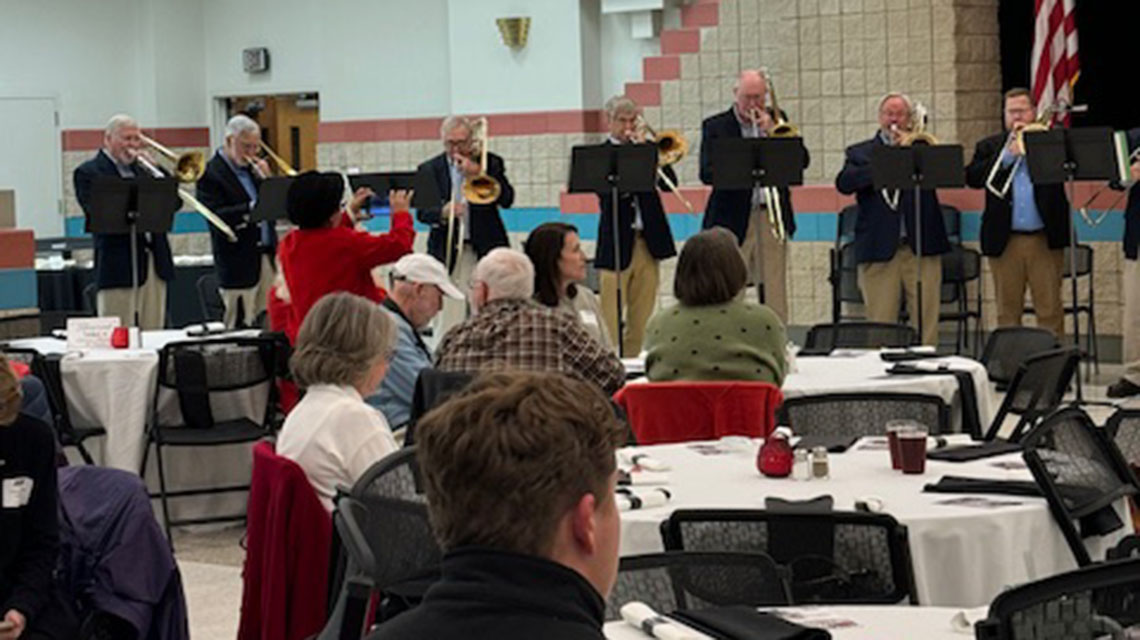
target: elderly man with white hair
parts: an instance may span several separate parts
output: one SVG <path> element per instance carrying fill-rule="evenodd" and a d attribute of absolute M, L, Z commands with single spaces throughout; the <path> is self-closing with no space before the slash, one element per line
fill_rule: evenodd
<path fill-rule="evenodd" d="M 266 308 L 267 291 L 274 279 L 274 257 L 278 240 L 273 223 L 266 221 L 259 223 L 251 222 L 250 215 L 257 201 L 259 184 L 269 174 L 269 165 L 259 157 L 261 134 L 260 126 L 248 116 L 240 114 L 231 118 L 226 125 L 224 142 L 208 163 L 205 172 L 197 184 L 197 198 L 219 216 L 233 229 L 239 239 L 233 243 L 211 225 L 210 236 L 216 273 L 225 309 L 224 321 L 228 328 L 251 323 L 256 316 Z"/>
<path fill-rule="evenodd" d="M 474 267 L 469 298 L 474 315 L 448 332 L 439 346 L 437 368 L 446 371 L 472 372 L 511 370 L 561 372 L 593 383 L 612 395 L 624 382 L 624 372 L 620 360 L 608 349 L 593 338 L 574 316 L 557 309 L 543 306 L 533 302 L 534 268 L 528 257 L 519 251 L 498 247 L 489 253 Z"/>
<path fill-rule="evenodd" d="M 130 115 L 120 114 L 112 117 L 106 125 L 103 146 L 94 157 L 74 169 L 73 178 L 76 197 L 86 216 L 89 231 L 94 213 L 93 186 L 100 175 L 128 179 L 151 177 L 150 173 L 138 163 L 138 158 L 145 155 L 140 126 Z M 118 316 L 123 326 L 135 324 L 132 314 L 134 292 L 131 259 L 131 236 L 127 233 L 93 233 L 95 260 L 94 277 L 97 290 L 97 311 L 99 316 Z M 165 324 L 166 300 L 166 283 L 174 279 L 174 268 L 171 251 L 166 235 L 162 233 L 139 232 L 135 255 L 138 278 L 138 323 L 141 329 L 162 329 Z M 172 204 L 172 210 L 181 205 L 177 201 Z"/>

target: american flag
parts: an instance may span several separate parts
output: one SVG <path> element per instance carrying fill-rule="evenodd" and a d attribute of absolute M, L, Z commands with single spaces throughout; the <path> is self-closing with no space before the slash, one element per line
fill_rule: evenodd
<path fill-rule="evenodd" d="M 1079 75 L 1078 41 L 1075 14 L 1075 0 L 1035 0 L 1035 27 L 1031 65 L 1032 91 L 1034 103 L 1042 108 L 1060 101 L 1073 105 L 1072 88 Z"/>

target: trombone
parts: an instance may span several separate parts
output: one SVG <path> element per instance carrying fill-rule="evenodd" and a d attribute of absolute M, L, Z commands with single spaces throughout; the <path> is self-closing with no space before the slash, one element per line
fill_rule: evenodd
<path fill-rule="evenodd" d="M 194 151 L 178 154 L 143 134 L 142 142 L 170 160 L 175 164 L 174 176 L 180 183 L 188 183 L 197 181 L 205 171 L 205 161 L 203 152 Z M 237 242 L 237 237 L 229 225 L 186 190 L 179 186 L 178 193 L 182 201 L 201 215 L 232 242 Z M 142 154 L 135 153 L 135 160 L 155 178 L 166 178 L 166 174 Z"/>
<path fill-rule="evenodd" d="M 999 198 L 1004 199 L 1012 185 L 1013 178 L 1024 159 L 1025 150 L 1024 139 L 1025 133 L 1047 131 L 1051 128 L 1056 107 L 1050 104 L 1033 122 L 1019 126 L 1015 126 L 1010 132 L 988 175 L 985 185 L 986 189 Z M 1005 150 L 1011 143 L 1019 150 L 1019 152 L 1004 182 L 999 189 L 994 183 L 1000 169 Z"/>
<path fill-rule="evenodd" d="M 911 116 L 911 123 L 909 128 L 903 132 L 896 124 L 892 124 L 890 128 L 892 141 L 892 146 L 905 147 L 911 147 L 917 145 L 936 145 L 940 142 L 934 135 L 926 131 L 929 118 L 927 108 L 920 102 L 915 104 Z M 890 191 L 884 188 L 880 191 L 890 210 L 897 212 L 901 195 L 899 190 Z"/>
<path fill-rule="evenodd" d="M 1125 190 L 1113 202 L 1110 206 L 1104 209 L 1100 215 L 1094 218 L 1089 214 L 1088 207 L 1106 190 L 1112 188 L 1112 183 L 1101 187 L 1088 198 L 1078 210 L 1079 214 L 1090 227 L 1096 227 L 1100 225 L 1112 210 L 1116 209 L 1124 198 L 1128 196 L 1128 191 L 1135 182 L 1130 180 L 1120 184 Z M 1127 162 L 1129 166 L 1140 161 L 1140 148 L 1136 148 L 1127 158 Z"/>
<path fill-rule="evenodd" d="M 640 113 L 636 123 L 637 138 L 654 143 L 658 150 L 658 159 L 657 176 L 666 186 L 686 207 L 691 214 L 695 211 L 690 201 L 681 194 L 676 183 L 664 172 L 663 167 L 677 163 L 685 156 L 688 150 L 688 142 L 680 132 L 673 130 L 667 130 L 659 134 L 652 128 Z"/>
<path fill-rule="evenodd" d="M 463 185 L 463 193 L 467 202 L 477 204 L 491 204 L 498 200 L 501 193 L 501 186 L 498 180 L 487 173 L 488 133 L 488 125 L 486 117 L 481 117 L 477 122 L 475 136 L 472 142 L 473 146 L 480 153 L 480 172 L 476 175 L 467 178 Z"/>
<path fill-rule="evenodd" d="M 266 153 L 266 157 L 270 159 L 280 173 L 285 176 L 292 177 L 298 174 L 297 170 L 290 165 L 268 145 L 264 141 L 259 139 L 259 147 Z M 263 179 L 267 176 L 262 176 Z"/>
<path fill-rule="evenodd" d="M 774 237 L 781 243 L 786 242 L 786 229 L 782 213 L 782 204 L 778 188 L 766 186 L 762 188 L 767 205 L 769 223 Z M 773 116 L 772 119 L 775 124 L 768 134 L 773 137 L 798 137 L 798 130 L 781 117 Z M 751 121 L 752 137 L 760 138 L 759 121 L 762 114 L 760 108 L 752 108 L 748 114 Z M 778 109 L 774 101 L 772 109 Z M 784 127 L 777 133 L 777 127 Z"/>

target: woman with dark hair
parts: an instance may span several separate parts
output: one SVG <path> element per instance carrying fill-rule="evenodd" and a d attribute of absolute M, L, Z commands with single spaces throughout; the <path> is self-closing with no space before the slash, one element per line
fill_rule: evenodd
<path fill-rule="evenodd" d="M 614 349 L 607 329 L 602 321 L 598 299 L 595 293 L 588 288 L 580 285 L 586 280 L 586 261 L 576 226 L 558 222 L 548 222 L 535 228 L 524 242 L 524 250 L 534 266 L 535 276 L 535 299 L 545 306 L 559 308 L 574 315 L 593 337 L 610 351 Z"/>
<path fill-rule="evenodd" d="M 412 192 L 392 191 L 388 196 L 391 209 L 391 225 L 388 233 L 376 235 L 354 227 L 361 218 L 360 210 L 372 191 L 366 188 L 358 189 L 346 208 L 344 200 L 344 180 L 339 174 L 308 171 L 297 177 L 288 190 L 286 205 L 288 218 L 300 228 L 291 232 L 280 242 L 278 257 L 290 299 L 285 325 L 285 333 L 293 343 L 308 310 L 325 294 L 343 290 L 380 303 L 387 293 L 375 283 L 371 272 L 375 267 L 392 262 L 411 251 L 415 235 L 409 211 Z"/>
<path fill-rule="evenodd" d="M 648 323 L 646 370 L 650 381 L 693 380 L 740 380 L 769 382 L 781 386 L 786 374 L 785 352 L 787 339 L 785 329 L 778 317 L 769 307 L 744 300 L 741 294 L 748 279 L 747 269 L 737 247 L 735 236 L 724 228 L 715 227 L 699 233 L 687 240 L 681 252 L 675 273 L 674 294 L 679 303 L 658 312 Z"/>

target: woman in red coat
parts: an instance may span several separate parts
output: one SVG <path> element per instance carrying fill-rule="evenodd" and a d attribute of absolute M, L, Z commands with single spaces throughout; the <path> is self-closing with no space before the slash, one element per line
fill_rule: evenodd
<path fill-rule="evenodd" d="M 371 274 L 372 268 L 395 261 L 412 250 L 415 233 L 409 211 L 412 192 L 390 191 L 391 223 L 389 233 L 375 234 L 355 229 L 356 215 L 371 192 L 366 189 L 358 190 L 347 210 L 342 210 L 343 179 L 339 174 L 310 171 L 298 176 L 289 188 L 286 205 L 288 218 L 299 227 L 284 237 L 277 253 L 290 298 L 285 331 L 292 343 L 308 310 L 325 294 L 344 290 L 380 303 L 387 293 L 375 284 Z"/>

